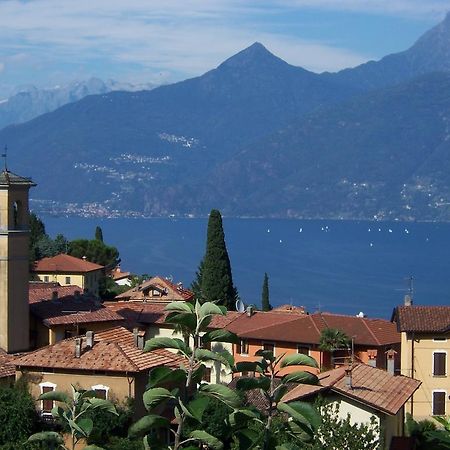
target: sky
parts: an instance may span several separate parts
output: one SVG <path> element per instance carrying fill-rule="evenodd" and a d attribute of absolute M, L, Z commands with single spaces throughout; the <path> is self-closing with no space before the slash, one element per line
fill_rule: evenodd
<path fill-rule="evenodd" d="M 168 83 L 199 75 L 215 67 L 229 57 L 257 41 L 262 43 L 273 53 L 290 63 L 316 72 L 335 71 L 404 50 L 413 44 L 420 35 L 443 19 L 450 6 L 450 0 L 21 0 L 0 0 L 0 99 L 10 95 L 18 87 L 30 84 L 47 88 L 93 77 L 135 83 Z"/>

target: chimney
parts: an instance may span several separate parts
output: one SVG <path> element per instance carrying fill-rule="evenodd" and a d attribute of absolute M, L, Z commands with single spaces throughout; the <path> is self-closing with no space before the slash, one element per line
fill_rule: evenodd
<path fill-rule="evenodd" d="M 387 372 L 391 374 L 391 375 L 395 375 L 395 354 L 396 354 L 395 350 L 391 349 L 390 349 L 386 352 L 387 364 Z"/>
<path fill-rule="evenodd" d="M 58 290 L 57 292 L 56 290 L 52 292 L 52 300 L 58 300 Z"/>
<path fill-rule="evenodd" d="M 136 327 L 134 328 L 133 329 L 133 340 L 134 344 L 138 349 L 142 350 L 144 349 L 145 341 L 145 332 L 138 330 L 140 329 Z"/>
<path fill-rule="evenodd" d="M 253 306 L 247 306 L 246 311 L 246 313 L 247 317 L 251 317 L 254 313 L 254 309 Z"/>
<path fill-rule="evenodd" d="M 404 305 L 407 306 L 411 306 L 413 303 L 412 297 L 408 294 L 404 296 Z"/>
<path fill-rule="evenodd" d="M 346 369 L 345 370 L 345 383 L 346 385 L 349 389 L 353 389 L 352 382 L 352 368 L 350 367 Z"/>
<path fill-rule="evenodd" d="M 87 347 L 92 348 L 94 345 L 94 332 L 92 331 L 87 331 L 86 334 L 86 343 Z"/>
<path fill-rule="evenodd" d="M 377 349 L 368 349 L 368 352 L 367 350 L 369 360 L 368 361 L 368 365 L 372 367 L 376 367 L 377 357 Z"/>
<path fill-rule="evenodd" d="M 75 358 L 79 358 L 81 357 L 82 339 L 80 338 L 76 338 L 75 341 Z"/>

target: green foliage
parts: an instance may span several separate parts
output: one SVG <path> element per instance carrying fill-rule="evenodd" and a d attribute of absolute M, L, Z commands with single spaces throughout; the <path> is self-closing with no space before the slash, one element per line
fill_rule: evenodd
<path fill-rule="evenodd" d="M 326 328 L 322 330 L 320 338 L 319 347 L 322 350 L 331 352 L 337 349 L 348 348 L 350 342 L 350 338 L 346 334 L 340 330 L 332 328 Z"/>
<path fill-rule="evenodd" d="M 415 421 L 409 413 L 406 414 L 406 426 L 407 434 L 415 439 L 416 450 L 427 450 L 431 448 L 434 450 L 444 450 L 450 448 L 450 424 L 447 418 L 441 417 L 435 417 L 436 420 L 443 428 L 439 430 L 435 421 L 429 420 Z"/>
<path fill-rule="evenodd" d="M 237 299 L 237 292 L 233 284 L 231 268 L 230 262 L 226 246 L 221 214 L 218 210 L 213 209 L 210 213 L 208 224 L 207 233 L 206 251 L 203 261 L 200 265 L 197 285 L 200 280 L 200 300 L 210 302 L 218 302 L 230 309 L 234 307 L 235 300 Z"/>
<path fill-rule="evenodd" d="M 52 410 L 52 416 L 59 421 L 62 426 L 70 430 L 71 440 L 71 448 L 74 450 L 78 442 L 82 439 L 89 439 L 94 431 L 94 421 L 99 413 L 106 412 L 112 415 L 118 415 L 115 406 L 107 400 L 101 399 L 95 397 L 95 391 L 81 389 L 72 385 L 72 399 L 66 393 L 57 391 L 48 392 L 40 395 L 38 400 L 52 400 L 58 403 Z M 40 442 L 56 448 L 56 444 L 62 447 L 62 436 L 54 431 L 34 433 L 28 439 L 29 442 Z M 92 444 L 92 450 L 100 448 Z"/>
<path fill-rule="evenodd" d="M 78 240 L 71 241 L 69 247 L 69 254 L 79 258 L 86 257 L 88 261 L 99 264 L 111 269 L 119 264 L 120 260 L 117 248 L 105 244 L 101 241 L 96 239 L 91 240 L 83 239 L 76 239 Z"/>
<path fill-rule="evenodd" d="M 144 450 L 144 446 L 141 439 L 132 439 L 120 437 L 112 437 L 109 441 L 105 446 L 105 450 Z"/>
<path fill-rule="evenodd" d="M 265 272 L 264 277 L 262 289 L 262 311 L 269 311 L 273 309 L 270 303 L 269 296 L 269 287 L 268 276 Z"/>
<path fill-rule="evenodd" d="M 39 419 L 35 407 L 33 399 L 27 389 L 24 385 L 19 384 L 13 387 L 0 387 L 0 445 L 8 445 L 11 443 L 16 443 L 25 442 L 30 434 L 35 431 Z"/>
<path fill-rule="evenodd" d="M 380 431 L 379 427 L 374 416 L 372 416 L 369 423 L 355 424 L 351 424 L 350 415 L 343 419 L 339 417 L 340 403 L 331 403 L 327 404 L 320 398 L 316 404 L 320 412 L 322 418 L 322 422 L 317 431 L 315 441 L 308 447 L 312 450 L 333 450 L 337 449 L 356 450 L 364 449 L 369 450 L 374 450 L 379 449 L 380 444 L 378 435 Z"/>
<path fill-rule="evenodd" d="M 95 239 L 100 241 L 103 242 L 103 234 L 102 230 L 100 226 L 97 226 L 95 230 Z"/>

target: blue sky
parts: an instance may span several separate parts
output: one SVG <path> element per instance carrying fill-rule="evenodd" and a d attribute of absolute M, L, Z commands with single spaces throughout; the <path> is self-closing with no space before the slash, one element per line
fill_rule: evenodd
<path fill-rule="evenodd" d="M 408 48 L 425 31 L 440 21 L 450 9 L 450 0 L 204 0 L 0 0 L 0 98 L 5 97 L 16 86 L 27 84 L 48 87 L 94 76 L 102 78 L 137 83 L 148 82 L 161 83 L 175 81 L 198 75 L 216 66 L 225 59 L 256 41 L 263 43 L 267 48 L 288 62 L 316 72 L 327 70 L 335 71 Z"/>

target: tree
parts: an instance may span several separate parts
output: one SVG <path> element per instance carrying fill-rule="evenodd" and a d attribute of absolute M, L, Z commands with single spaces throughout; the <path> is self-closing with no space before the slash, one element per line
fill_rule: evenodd
<path fill-rule="evenodd" d="M 102 241 L 96 240 L 79 239 L 70 242 L 69 249 L 69 254 L 76 257 L 81 258 L 86 257 L 88 261 L 102 265 L 106 267 L 106 269 L 112 269 L 120 263 L 119 252 L 116 247 L 106 245 Z"/>
<path fill-rule="evenodd" d="M 203 266 L 201 272 L 201 301 L 218 302 L 229 309 L 233 308 L 237 297 L 237 292 L 233 284 L 231 268 L 230 262 L 226 246 L 221 214 L 218 210 L 213 209 L 210 214 L 208 223 L 207 234 L 206 252 L 203 261 Z"/>
<path fill-rule="evenodd" d="M 208 344 L 216 342 L 238 342 L 237 336 L 224 329 L 208 331 L 208 327 L 214 315 L 226 315 L 226 308 L 207 302 L 202 304 L 197 300 L 195 305 L 187 302 L 173 302 L 166 306 L 168 313 L 165 322 L 178 326 L 184 334 L 189 336 L 191 345 L 178 338 L 157 337 L 147 341 L 144 350 L 151 351 L 163 348 L 176 350 L 186 360 L 177 370 L 166 367 L 159 367 L 152 370 L 149 379 L 148 388 L 143 396 L 144 405 L 149 413 L 130 427 L 129 437 L 143 437 L 145 444 L 153 449 L 167 449 L 178 450 L 194 443 L 207 445 L 210 449 L 222 449 L 223 445 L 218 438 L 205 431 L 203 427 L 205 411 L 210 399 L 215 399 L 225 404 L 233 411 L 240 407 L 239 395 L 225 385 L 201 383 L 206 368 L 205 364 L 212 361 L 229 368 L 235 364 L 232 356 L 226 349 L 219 352 L 202 348 Z M 157 432 L 161 429 L 169 430 L 174 434 L 174 445 L 169 447 L 157 439 Z M 170 430 L 170 423 L 169 419 L 161 415 L 162 408 L 170 406 L 177 421 L 176 431 Z M 197 426 L 186 437 L 182 436 L 188 420 Z"/>
<path fill-rule="evenodd" d="M 342 331 L 337 329 L 331 328 L 326 328 L 322 330 L 319 343 L 319 348 L 322 350 L 332 352 L 337 349 L 348 348 L 350 342 L 350 338 Z"/>
<path fill-rule="evenodd" d="M 323 399 L 319 399 L 316 405 L 320 412 L 322 420 L 315 437 L 313 444 L 309 447 L 312 450 L 333 450 L 337 449 L 356 450 L 364 449 L 369 450 L 375 450 L 379 448 L 379 428 L 373 415 L 370 419 L 370 423 L 352 424 L 350 418 L 350 413 L 344 419 L 340 417 L 340 403 L 330 403 L 326 404 Z"/>
<path fill-rule="evenodd" d="M 269 289 L 268 276 L 265 272 L 264 277 L 262 289 L 262 311 L 269 311 L 273 309 L 270 303 L 269 296 Z"/>
<path fill-rule="evenodd" d="M 252 362 L 248 361 L 236 363 L 236 372 L 254 372 L 259 376 L 239 378 L 236 384 L 237 389 L 243 391 L 258 389 L 265 400 L 266 406 L 265 411 L 253 409 L 237 411 L 231 424 L 238 427 L 235 433 L 240 445 L 238 449 L 254 449 L 269 450 L 275 447 L 279 450 L 285 450 L 299 447 L 277 446 L 280 442 L 277 436 L 281 434 L 296 444 L 301 444 L 312 441 L 315 433 L 320 423 L 320 416 L 311 404 L 297 401 L 287 403 L 282 400 L 289 388 L 288 383 L 318 384 L 318 377 L 310 372 L 299 370 L 287 374 L 280 378 L 280 371 L 286 367 L 303 366 L 318 368 L 317 362 L 310 356 L 299 354 L 281 355 L 276 358 L 271 350 L 258 350 L 254 355 L 261 357 L 260 361 Z M 248 427 L 249 423 L 260 422 L 263 428 L 262 432 Z M 283 413 L 290 419 L 277 422 L 275 427 L 274 420 L 278 418 Z"/>
<path fill-rule="evenodd" d="M 95 230 L 95 239 L 100 241 L 103 242 L 103 234 L 102 230 L 100 226 L 97 226 Z"/>
<path fill-rule="evenodd" d="M 61 424 L 70 430 L 71 440 L 71 450 L 75 450 L 77 443 L 83 439 L 88 439 L 94 430 L 94 420 L 95 416 L 92 412 L 106 411 L 114 415 L 118 414 L 113 404 L 107 400 L 96 398 L 96 392 L 92 390 L 83 390 L 72 385 L 72 397 L 69 397 L 65 392 L 55 391 L 45 393 L 40 395 L 38 400 L 51 400 L 59 403 L 52 410 L 52 416 L 61 422 Z M 36 433 L 29 437 L 28 442 L 37 442 L 46 443 L 50 449 L 61 448 L 68 449 L 63 445 L 64 439 L 59 433 L 52 431 Z M 101 448 L 94 445 L 89 445 L 84 449 L 89 450 L 98 450 Z"/>

